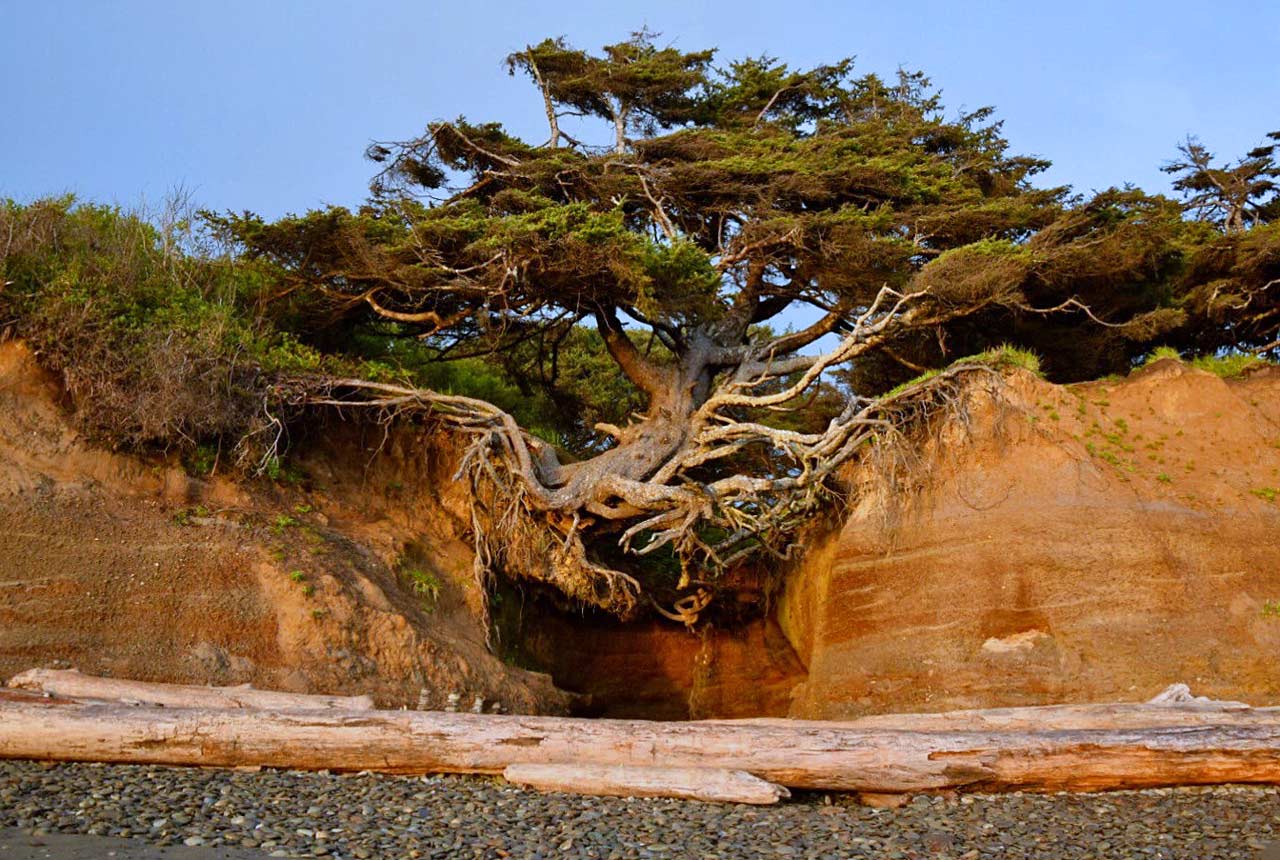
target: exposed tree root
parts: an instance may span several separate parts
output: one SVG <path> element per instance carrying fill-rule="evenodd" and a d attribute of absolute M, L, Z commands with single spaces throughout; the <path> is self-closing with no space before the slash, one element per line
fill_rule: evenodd
<path fill-rule="evenodd" d="M 627 619 L 655 600 L 636 577 L 604 557 L 669 557 L 678 576 L 670 608 L 657 606 L 660 615 L 692 627 L 712 600 L 717 575 L 756 556 L 790 559 L 798 532 L 821 507 L 841 492 L 834 479 L 837 470 L 873 445 L 879 453 L 909 449 L 899 443 L 903 430 L 956 405 L 964 376 L 997 375 L 988 365 L 958 365 L 914 386 L 882 398 L 853 397 L 822 432 L 807 433 L 778 428 L 752 416 L 787 409 L 818 383 L 823 372 L 876 346 L 884 328 L 910 322 L 909 297 L 886 290 L 833 351 L 820 356 L 791 356 L 777 363 L 752 345 L 736 350 L 724 373 L 723 349 L 709 348 L 673 370 L 662 388 L 685 396 L 656 400 L 641 421 L 616 430 L 617 445 L 588 460 L 562 465 L 551 447 L 522 430 L 512 416 L 485 401 L 399 385 L 355 379 L 305 378 L 285 383 L 285 400 L 295 405 L 377 410 L 383 420 L 425 414 L 470 438 L 455 477 L 470 484 L 477 579 L 484 585 L 493 571 L 548 584 L 572 599 Z M 689 395 L 702 384 L 704 396 Z"/>

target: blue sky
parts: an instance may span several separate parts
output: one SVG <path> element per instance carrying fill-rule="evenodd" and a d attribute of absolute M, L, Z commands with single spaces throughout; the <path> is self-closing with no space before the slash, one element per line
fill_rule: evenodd
<path fill-rule="evenodd" d="M 900 65 L 923 69 L 941 87 L 950 109 L 995 104 L 1015 150 L 1054 161 L 1048 180 L 1087 190 L 1132 181 L 1154 191 L 1169 187 L 1158 169 L 1184 135 L 1196 132 L 1214 151 L 1237 156 L 1280 126 L 1280 2 L 931 2 L 777 2 L 690 0 L 637 3 L 542 3 L 295 0 L 0 0 L 0 195 L 22 199 L 70 191 L 89 199 L 127 204 L 158 200 L 179 183 L 193 190 L 197 203 L 216 209 L 250 209 L 272 216 L 329 203 L 354 205 L 363 198 L 371 168 L 360 156 L 369 139 L 412 137 L 429 119 L 458 116 L 499 121 L 539 139 L 544 132 L 538 100 L 526 82 L 510 79 L 500 65 L 503 55 L 543 36 L 563 35 L 584 48 L 620 40 L 643 24 L 686 49 L 719 46 L 723 58 L 768 53 L 800 66 L 856 54 L 860 70 L 890 73 Z"/>

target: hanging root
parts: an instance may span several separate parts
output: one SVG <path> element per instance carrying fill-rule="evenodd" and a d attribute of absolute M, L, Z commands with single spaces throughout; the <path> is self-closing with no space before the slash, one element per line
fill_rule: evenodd
<path fill-rule="evenodd" d="M 754 558 L 782 560 L 792 557 L 798 536 L 819 510 L 847 492 L 862 493 L 866 488 L 841 489 L 835 473 L 855 458 L 864 458 L 894 482 L 914 469 L 909 429 L 934 424 L 940 415 L 963 413 L 964 394 L 975 376 L 998 381 L 1000 372 L 985 364 L 957 365 L 909 388 L 880 398 L 853 397 L 823 431 L 810 433 L 781 429 L 746 417 L 778 408 L 807 389 L 818 376 L 811 370 L 858 353 L 859 345 L 871 341 L 852 334 L 837 351 L 819 358 L 788 388 L 783 375 L 797 372 L 754 358 L 680 424 L 676 444 L 660 447 L 672 437 L 672 421 L 616 428 L 617 446 L 584 463 L 560 464 L 549 447 L 522 431 L 510 415 L 484 401 L 390 384 L 316 378 L 292 381 L 284 399 L 296 405 L 373 410 L 385 421 L 416 414 L 443 423 L 469 439 L 454 479 L 468 482 L 477 585 L 487 595 L 495 572 L 546 584 L 573 600 L 628 619 L 651 603 L 661 615 L 692 628 L 713 599 L 717 575 Z M 678 565 L 679 581 L 667 607 L 659 606 L 635 576 L 601 559 L 660 556 Z"/>

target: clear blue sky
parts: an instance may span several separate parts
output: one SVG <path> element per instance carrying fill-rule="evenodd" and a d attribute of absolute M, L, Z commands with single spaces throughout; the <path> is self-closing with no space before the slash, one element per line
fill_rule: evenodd
<path fill-rule="evenodd" d="M 1159 167 L 1186 133 L 1197 133 L 1214 151 L 1238 155 L 1280 126 L 1280 2 L 1093 2 L 933 2 L 661 0 L 646 3 L 387 0 L 375 3 L 340 0 L 0 0 L 0 195 L 23 199 L 67 191 L 106 202 L 157 201 L 178 183 L 192 188 L 200 205 L 277 215 L 326 203 L 357 204 L 372 170 L 360 156 L 369 139 L 409 137 L 434 117 L 494 118 L 534 137 L 544 134 L 539 104 L 527 82 L 509 79 L 499 63 L 504 54 L 547 35 L 564 35 L 582 47 L 596 48 L 646 24 L 687 50 L 717 45 L 723 58 L 768 53 L 800 66 L 856 54 L 861 70 L 891 73 L 900 64 L 925 70 L 943 90 L 949 108 L 996 105 L 1015 150 L 1052 159 L 1051 181 L 1089 190 L 1131 180 L 1151 190 L 1168 190 Z"/>

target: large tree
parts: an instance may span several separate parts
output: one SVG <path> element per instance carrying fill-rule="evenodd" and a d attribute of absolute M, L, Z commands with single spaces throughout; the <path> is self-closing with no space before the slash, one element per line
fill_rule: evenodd
<path fill-rule="evenodd" d="M 656 597 L 664 614 L 690 622 L 712 597 L 717 574 L 736 566 L 789 554 L 799 529 L 835 488 L 835 470 L 966 368 L 954 368 L 928 384 L 880 397 L 884 380 L 850 391 L 822 421 L 804 420 L 813 394 L 835 370 L 890 363 L 913 372 L 923 367 L 897 351 L 937 342 L 965 320 L 1062 312 L 1075 324 L 1162 326 L 1148 289 L 1117 290 L 1161 273 L 1168 243 L 1126 244 L 1132 236 L 1170 228 L 1160 202 L 1119 191 L 1082 206 L 1031 181 L 1047 162 L 1012 154 L 989 108 L 948 116 L 927 78 L 905 70 L 892 79 L 854 74 L 852 60 L 801 70 L 763 56 L 714 67 L 712 51 L 684 53 L 643 33 L 594 55 L 552 39 L 510 55 L 508 67 L 533 81 L 546 114 L 547 140 L 528 143 L 494 122 L 436 121 L 410 140 L 374 144 L 367 153 L 380 167 L 369 203 L 356 213 L 336 208 L 268 223 L 249 215 L 224 219 L 250 253 L 274 261 L 296 287 L 326 302 L 330 327 L 379 321 L 430 346 L 439 356 L 530 355 L 555 367 L 557 351 L 590 335 L 629 385 L 637 410 L 624 420 L 597 425 L 573 458 L 525 431 L 510 414 L 481 399 L 358 379 L 311 380 L 298 388 L 298 402 L 429 411 L 470 438 L 461 472 L 474 485 L 477 568 L 540 580 L 585 603 L 629 616 Z M 1089 308 L 1075 284 L 1091 288 L 1104 308 Z"/>

